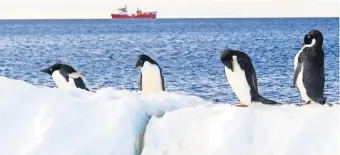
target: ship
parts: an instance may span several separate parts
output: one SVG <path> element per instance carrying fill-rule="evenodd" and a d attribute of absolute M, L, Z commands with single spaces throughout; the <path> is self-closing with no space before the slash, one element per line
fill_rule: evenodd
<path fill-rule="evenodd" d="M 120 8 L 118 9 L 118 13 L 112 14 L 111 15 L 112 19 L 119 19 L 132 18 L 130 19 L 137 18 L 146 18 L 155 19 L 157 15 L 157 12 L 144 12 L 138 8 L 137 7 L 136 14 L 133 14 L 129 15 L 127 9 L 127 5 L 124 6 L 126 7 Z"/>

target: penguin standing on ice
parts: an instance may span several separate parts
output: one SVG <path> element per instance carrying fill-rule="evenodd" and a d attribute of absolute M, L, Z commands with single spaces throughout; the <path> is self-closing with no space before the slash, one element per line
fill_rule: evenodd
<path fill-rule="evenodd" d="M 54 81 L 54 82 L 58 88 L 67 90 L 68 89 L 76 89 L 78 88 L 83 89 L 89 91 L 89 90 L 85 85 L 85 84 L 82 79 L 82 77 L 85 77 L 85 75 L 81 73 L 75 72 L 77 71 L 70 66 L 65 64 L 61 64 L 57 63 L 45 69 L 43 69 L 40 71 L 48 74 L 51 75 Z"/>
<path fill-rule="evenodd" d="M 258 102 L 263 104 L 278 105 L 282 104 L 265 98 L 260 95 L 258 91 L 256 73 L 251 60 L 249 56 L 243 52 L 235 50 L 229 50 L 229 49 L 224 51 L 221 55 L 221 60 L 225 67 L 225 71 L 229 84 L 236 95 L 241 102 L 235 106 L 241 107 L 245 107 L 249 106 L 252 102 Z"/>
<path fill-rule="evenodd" d="M 137 61 L 135 67 L 135 69 L 139 67 L 141 67 L 141 72 L 139 86 L 140 86 L 140 90 L 146 92 L 156 92 L 165 91 L 164 84 L 164 79 L 162 74 L 162 70 L 157 62 L 148 56 L 143 54 L 138 56 Z"/>
<path fill-rule="evenodd" d="M 314 103 L 325 104 L 327 98 L 323 97 L 324 91 L 325 76 L 324 75 L 324 52 L 322 47 L 323 43 L 323 36 L 321 32 L 317 30 L 310 30 L 304 37 L 303 45 L 302 49 L 296 54 L 294 61 L 294 80 L 293 85 L 299 89 L 301 97 L 304 101 L 304 104 Z"/>

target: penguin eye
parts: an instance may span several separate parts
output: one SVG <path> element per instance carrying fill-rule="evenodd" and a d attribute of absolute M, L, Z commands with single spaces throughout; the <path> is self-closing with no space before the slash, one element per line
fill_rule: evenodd
<path fill-rule="evenodd" d="M 50 71 L 52 71 L 52 68 L 50 68 Z"/>
<path fill-rule="evenodd" d="M 312 37 L 308 35 L 308 37 L 306 38 L 310 39 Z"/>

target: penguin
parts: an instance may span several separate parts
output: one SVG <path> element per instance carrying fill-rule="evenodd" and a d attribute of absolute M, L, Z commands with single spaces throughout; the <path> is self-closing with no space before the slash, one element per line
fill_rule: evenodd
<path fill-rule="evenodd" d="M 322 95 L 324 95 L 324 87 L 325 83 L 324 68 L 324 52 L 322 47 L 323 45 L 323 36 L 321 32 L 317 30 L 313 29 L 305 34 L 303 42 L 303 46 L 299 52 L 296 55 L 294 59 L 294 75 L 293 86 L 298 88 L 301 97 L 304 102 L 302 105 L 310 104 L 311 103 L 315 103 L 324 105 L 326 102 L 326 98 Z"/>
<path fill-rule="evenodd" d="M 82 79 L 82 77 L 85 77 L 85 75 L 81 73 L 78 73 L 75 69 L 68 65 L 64 64 L 57 63 L 45 69 L 43 69 L 40 71 L 48 74 L 51 75 L 54 81 L 54 82 L 58 88 L 66 90 L 71 89 L 76 89 L 78 88 L 89 91 L 89 90 L 85 85 L 85 84 Z"/>
<path fill-rule="evenodd" d="M 223 51 L 220 58 L 225 67 L 225 73 L 229 84 L 236 95 L 240 101 L 240 104 L 236 104 L 237 107 L 246 107 L 255 102 L 272 105 L 282 105 L 280 103 L 267 99 L 259 94 L 258 89 L 256 73 L 251 60 L 249 56 L 245 53 L 241 51 L 228 49 Z"/>
<path fill-rule="evenodd" d="M 162 74 L 162 70 L 158 63 L 154 60 L 148 56 L 144 54 L 142 54 L 138 56 L 137 61 L 134 68 L 135 69 L 139 67 L 141 67 L 141 72 L 139 85 L 140 89 L 140 91 L 149 92 L 156 92 L 165 91 L 164 82 L 164 78 Z"/>

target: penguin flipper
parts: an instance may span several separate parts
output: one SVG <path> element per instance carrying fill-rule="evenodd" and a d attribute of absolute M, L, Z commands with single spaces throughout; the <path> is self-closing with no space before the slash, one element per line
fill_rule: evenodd
<path fill-rule="evenodd" d="M 86 86 L 83 80 L 81 79 L 83 78 L 75 78 L 77 79 L 73 79 L 75 84 L 77 88 L 83 89 L 89 91 L 90 91 Z"/>
<path fill-rule="evenodd" d="M 250 59 L 246 59 L 242 58 L 240 59 L 238 59 L 238 63 L 240 67 L 245 73 L 246 78 L 247 82 L 251 88 L 251 94 L 258 94 L 257 82 L 256 73 L 254 68 Z"/>
<path fill-rule="evenodd" d="M 162 74 L 161 75 L 161 80 L 162 86 L 162 90 L 165 91 L 164 80 L 164 78 Z"/>
<path fill-rule="evenodd" d="M 301 71 L 302 65 L 300 56 L 298 59 L 297 66 L 295 70 L 294 75 L 293 87 L 297 86 L 296 85 L 296 82 L 297 78 Z"/>
<path fill-rule="evenodd" d="M 67 75 L 72 78 L 80 78 L 81 76 L 81 78 L 85 77 L 85 75 L 81 73 L 77 72 L 74 72 Z"/>
<path fill-rule="evenodd" d="M 142 74 L 140 74 L 140 77 L 139 88 L 140 86 L 139 90 L 142 91 L 143 90 L 142 81 Z"/>
<path fill-rule="evenodd" d="M 253 66 L 251 64 L 252 74 L 253 82 L 256 88 L 256 91 L 258 89 L 257 80 L 257 78 L 255 70 Z"/>

